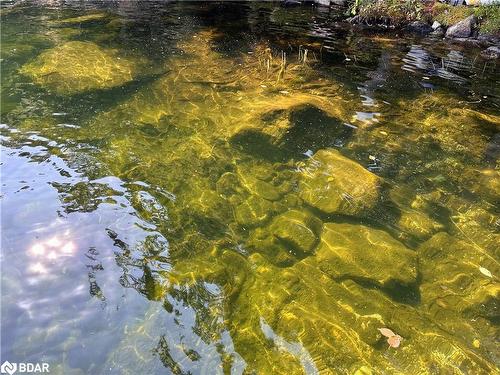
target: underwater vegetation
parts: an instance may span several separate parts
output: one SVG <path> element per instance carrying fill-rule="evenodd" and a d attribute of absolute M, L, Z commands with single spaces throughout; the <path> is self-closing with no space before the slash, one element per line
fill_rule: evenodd
<path fill-rule="evenodd" d="M 136 78 L 139 70 L 139 63 L 126 58 L 121 58 L 114 50 L 106 50 L 91 42 L 70 41 L 59 46 L 53 48 L 39 55 L 35 61 L 23 66 L 20 72 L 30 77 L 37 84 L 53 89 L 60 94 L 73 94 L 98 89 L 105 89 L 124 85 Z"/>
<path fill-rule="evenodd" d="M 150 343 L 154 331 L 164 326 L 158 311 L 176 312 L 175 303 L 194 309 L 194 331 L 206 345 L 214 343 L 224 374 L 240 365 L 247 374 L 497 374 L 500 283 L 498 201 L 500 186 L 497 161 L 484 161 L 500 123 L 498 114 L 481 112 L 445 93 L 427 93 L 398 100 L 389 114 L 380 109 L 379 122 L 366 123 L 352 118 L 362 108 L 351 87 L 320 70 L 312 54 L 276 51 L 269 42 L 257 41 L 250 49 L 230 58 L 216 49 L 223 35 L 214 28 L 205 28 L 183 38 L 155 75 L 95 114 L 88 114 L 79 126 L 63 126 L 53 117 L 36 116 L 21 104 L 7 116 L 20 132 L 9 135 L 11 144 L 26 133 L 65 143 L 65 149 L 46 148 L 82 172 L 99 177 L 114 176 L 129 185 L 127 200 L 147 232 L 164 235 L 168 244 L 143 241 L 143 248 L 131 249 L 120 235 L 107 231 L 117 248 L 117 262 L 123 267 L 122 286 L 145 281 L 140 293 L 158 304 L 130 327 L 104 363 L 127 372 L 140 371 L 152 349 L 171 372 L 181 374 L 200 358 L 196 351 L 183 348 L 187 360 L 181 366 L 171 357 L 166 339 Z M 104 46 L 95 41 L 64 40 L 23 64 L 18 71 L 40 89 L 66 97 L 114 90 L 145 76 L 147 60 Z M 55 185 L 67 212 L 92 212 L 107 201 L 92 201 L 92 196 L 120 195 L 96 185 Z M 65 27 L 109 18 L 94 14 L 56 21 Z"/>

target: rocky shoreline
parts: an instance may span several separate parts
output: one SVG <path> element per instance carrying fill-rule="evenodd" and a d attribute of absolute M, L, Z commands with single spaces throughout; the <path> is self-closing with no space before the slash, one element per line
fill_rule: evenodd
<path fill-rule="evenodd" d="M 284 0 L 282 6 L 287 6 L 304 5 L 309 3 L 319 7 L 326 7 L 337 10 L 344 9 L 345 18 L 342 21 L 360 31 L 390 31 L 408 33 L 435 38 L 442 38 L 452 43 L 461 44 L 477 48 L 482 48 L 481 56 L 487 59 L 500 59 L 500 29 L 486 32 L 481 30 L 480 26 L 482 19 L 476 15 L 472 14 L 457 21 L 450 25 L 446 25 L 438 21 L 431 8 L 425 9 L 422 15 L 415 20 L 401 18 L 395 19 L 398 14 L 399 10 L 393 11 L 393 15 L 385 15 L 383 11 L 377 11 L 367 17 L 358 12 L 354 15 L 348 13 L 354 13 L 346 0 L 317 0 L 311 1 L 289 0 Z M 452 9 L 468 9 L 471 7 L 452 7 Z M 337 17 L 340 12 L 336 12 Z M 449 12 L 445 9 L 445 13 Z"/>
<path fill-rule="evenodd" d="M 500 35 L 491 34 L 478 32 L 477 26 L 479 22 L 476 16 L 472 15 L 447 28 L 442 25 L 438 21 L 434 21 L 432 25 L 426 23 L 421 21 L 415 21 L 406 26 L 405 30 L 423 35 L 428 35 L 439 38 L 444 38 L 453 43 L 458 43 L 470 45 L 474 47 L 479 47 L 486 48 L 480 54 L 485 58 L 492 59 L 496 59 L 500 58 Z"/>

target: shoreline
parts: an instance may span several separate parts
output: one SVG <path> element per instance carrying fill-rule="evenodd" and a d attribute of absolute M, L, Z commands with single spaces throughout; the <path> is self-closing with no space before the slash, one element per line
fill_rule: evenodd
<path fill-rule="evenodd" d="M 455 6 L 438 2 L 432 2 L 408 1 L 394 5 L 391 0 L 381 1 L 362 1 L 349 2 L 342 0 L 331 0 L 295 1 L 282 1 L 283 6 L 303 6 L 307 4 L 311 4 L 316 7 L 335 11 L 339 22 L 362 32 L 380 32 L 412 34 L 420 36 L 427 36 L 446 41 L 452 44 L 458 44 L 485 49 L 482 53 L 483 57 L 493 59 L 500 59 L 500 2 L 479 6 L 459 5 Z M 338 17 L 343 13 L 345 17 Z"/>

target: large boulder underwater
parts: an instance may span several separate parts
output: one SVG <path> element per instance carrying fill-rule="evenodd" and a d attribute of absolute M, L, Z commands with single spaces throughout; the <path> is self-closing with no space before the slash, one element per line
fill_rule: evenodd
<path fill-rule="evenodd" d="M 92 42 L 76 41 L 69 41 L 41 53 L 37 58 L 21 67 L 20 72 L 29 77 L 38 85 L 53 90 L 59 94 L 73 94 L 85 92 L 91 90 L 102 90 L 121 86 L 132 81 L 137 77 L 144 62 L 138 59 L 120 56 L 116 50 L 104 48 Z"/>
<path fill-rule="evenodd" d="M 381 183 L 381 179 L 354 161 L 345 157 L 338 151 L 334 149 L 320 150 L 309 159 L 301 169 L 299 188 L 300 196 L 305 202 L 327 214 L 337 214 L 357 216 L 363 216 L 378 203 L 379 195 L 379 190 Z"/>
<path fill-rule="evenodd" d="M 369 281 L 383 287 L 415 284 L 417 279 L 417 257 L 415 251 L 408 249 L 384 231 L 360 225 L 327 223 L 324 226 L 321 238 L 321 243 L 315 256 L 320 269 L 333 279 L 352 279 Z"/>

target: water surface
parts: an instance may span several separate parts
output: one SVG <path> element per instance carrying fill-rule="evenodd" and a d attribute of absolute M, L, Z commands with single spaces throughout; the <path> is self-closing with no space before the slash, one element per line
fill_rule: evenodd
<path fill-rule="evenodd" d="M 499 234 L 500 73 L 495 61 L 482 60 L 477 49 L 410 35 L 361 31 L 339 22 L 340 11 L 306 7 L 284 8 L 272 3 L 213 3 L 28 1 L 2 10 L 2 154 L 1 165 L 2 243 L 1 264 L 2 362 L 49 362 L 52 373 L 71 374 L 320 374 L 498 374 Z M 390 348 L 378 329 L 386 327 L 403 338 L 399 348 Z"/>

